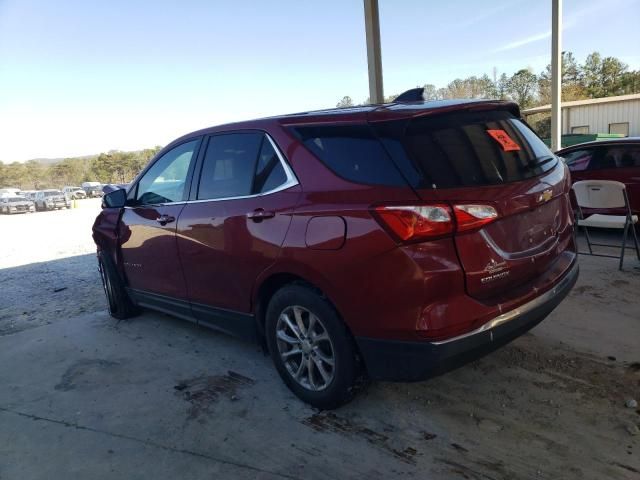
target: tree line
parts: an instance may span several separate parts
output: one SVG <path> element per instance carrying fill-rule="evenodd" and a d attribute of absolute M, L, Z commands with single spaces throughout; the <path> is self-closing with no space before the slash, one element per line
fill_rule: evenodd
<path fill-rule="evenodd" d="M 61 188 L 65 186 L 78 186 L 87 181 L 97 181 L 103 183 L 129 183 L 148 162 L 161 148 L 160 145 L 153 148 L 136 151 L 111 151 L 88 157 L 67 158 L 50 164 L 37 160 L 30 160 L 26 162 L 14 162 L 7 164 L 0 163 L 0 187 L 13 187 L 25 190 L 38 190 L 50 188 Z"/>
<path fill-rule="evenodd" d="M 495 67 L 491 78 L 488 74 L 454 79 L 444 87 L 438 88 L 432 84 L 424 84 L 424 100 L 433 100 L 463 98 L 483 98 L 512 100 L 518 103 L 522 109 L 551 103 L 551 65 L 547 65 L 544 71 L 537 74 L 530 69 L 520 69 L 510 76 L 504 73 L 498 76 Z M 613 56 L 603 57 L 598 51 L 588 55 L 583 63 L 578 63 L 572 52 L 562 52 L 562 101 L 567 101 L 630 94 L 640 92 L 640 70 L 629 70 L 629 66 Z M 532 119 L 534 127 L 543 138 L 549 128 L 549 116 L 542 114 L 537 118 Z M 346 95 L 338 102 L 337 107 L 346 107 L 355 105 L 352 98 Z M 397 95 L 385 97 L 385 102 L 391 102 Z M 370 103 L 368 98 L 364 103 Z"/>
<path fill-rule="evenodd" d="M 88 157 L 69 158 L 49 164 L 36 160 L 4 164 L 0 161 L 0 188 L 4 186 L 27 189 L 61 188 L 66 185 L 78 185 L 86 181 L 98 181 L 104 183 L 126 183 L 132 180 L 135 176 L 162 147 L 157 147 L 136 151 L 111 151 Z M 509 99 L 517 102 L 522 109 L 551 103 L 551 66 L 549 65 L 537 75 L 529 69 L 520 69 L 510 76 L 504 73 L 498 76 L 495 67 L 491 78 L 488 74 L 454 79 L 444 87 L 438 88 L 432 84 L 424 84 L 424 95 L 426 100 L 462 98 L 486 98 Z M 640 70 L 630 70 L 626 64 L 614 57 L 603 57 L 597 52 L 590 53 L 583 63 L 578 63 L 571 52 L 562 52 L 562 100 L 566 101 L 628 94 L 640 92 Z M 550 129 L 550 118 L 548 114 L 540 114 L 529 120 L 540 136 L 548 138 Z M 354 106 L 353 98 L 346 96 L 338 102 L 337 107 Z M 392 101 L 397 95 L 384 98 L 388 102 Z M 368 99 L 362 103 L 369 103 Z"/>

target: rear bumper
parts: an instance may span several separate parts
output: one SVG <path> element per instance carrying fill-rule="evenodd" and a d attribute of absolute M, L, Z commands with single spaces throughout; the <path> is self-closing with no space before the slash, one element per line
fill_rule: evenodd
<path fill-rule="evenodd" d="M 357 337 L 356 341 L 362 355 L 370 377 L 375 380 L 402 381 L 417 381 L 441 374 L 465 364 L 494 350 L 518 337 L 542 321 L 568 294 L 577 281 L 579 269 L 576 261 L 569 270 L 554 287 L 527 303 L 515 309 L 500 315 L 477 329 L 459 336 L 436 342 L 410 342 Z"/>

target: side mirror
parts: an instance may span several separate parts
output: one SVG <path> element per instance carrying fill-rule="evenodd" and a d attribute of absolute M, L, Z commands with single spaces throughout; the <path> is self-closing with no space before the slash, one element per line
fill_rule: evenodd
<path fill-rule="evenodd" d="M 117 189 L 103 196 L 102 203 L 102 208 L 123 208 L 126 202 L 127 196 L 126 190 L 122 189 Z"/>

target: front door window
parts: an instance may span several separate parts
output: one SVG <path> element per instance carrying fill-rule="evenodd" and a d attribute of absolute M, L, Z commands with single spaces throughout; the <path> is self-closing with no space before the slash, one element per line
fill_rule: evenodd
<path fill-rule="evenodd" d="M 187 188 L 187 179 L 190 165 L 193 155 L 197 148 L 199 140 L 194 140 L 178 146 L 166 153 L 146 172 L 137 185 L 132 203 L 136 205 L 153 205 L 178 202 L 185 200 L 188 193 Z"/>

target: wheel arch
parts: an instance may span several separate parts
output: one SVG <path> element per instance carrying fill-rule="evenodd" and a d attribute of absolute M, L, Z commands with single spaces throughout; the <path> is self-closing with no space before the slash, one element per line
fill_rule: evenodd
<path fill-rule="evenodd" d="M 362 358 L 353 333 L 339 306 L 330 291 L 330 285 L 323 279 L 321 275 L 314 275 L 315 272 L 309 272 L 294 268 L 282 269 L 263 274 L 257 281 L 254 289 L 252 301 L 258 336 L 260 342 L 266 350 L 265 331 L 266 315 L 266 311 L 269 301 L 277 291 L 287 285 L 299 285 L 304 286 L 314 291 L 322 297 L 326 299 L 338 315 L 345 327 L 353 342 L 353 346 L 359 357 Z"/>
<path fill-rule="evenodd" d="M 270 300 L 276 292 L 285 286 L 295 284 L 305 286 L 315 291 L 327 299 L 334 305 L 321 288 L 300 274 L 286 271 L 277 271 L 265 276 L 255 288 L 252 302 L 256 319 L 258 333 L 262 339 L 265 335 L 265 330 L 266 310 Z"/>

